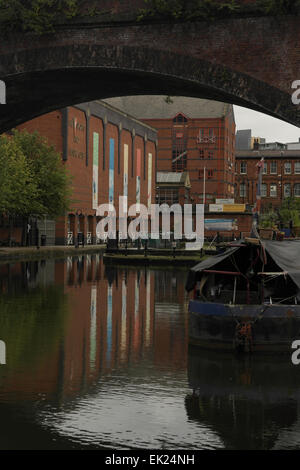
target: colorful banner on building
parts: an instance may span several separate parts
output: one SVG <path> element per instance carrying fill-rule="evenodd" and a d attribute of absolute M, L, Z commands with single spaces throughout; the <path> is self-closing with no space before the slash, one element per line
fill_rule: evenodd
<path fill-rule="evenodd" d="M 150 152 L 148 155 L 148 186 L 147 201 L 147 205 L 149 211 L 151 209 L 152 195 L 152 155 Z"/>
<path fill-rule="evenodd" d="M 204 228 L 205 230 L 218 231 L 231 231 L 235 229 L 234 223 L 234 219 L 205 219 L 204 222 Z"/>
<path fill-rule="evenodd" d="M 93 209 L 97 209 L 98 205 L 98 177 L 99 155 L 99 134 L 95 132 L 93 134 L 93 173 L 92 194 L 92 205 Z"/>
<path fill-rule="evenodd" d="M 123 210 L 125 211 L 127 210 L 128 200 L 128 152 L 128 145 L 126 144 L 124 144 L 124 163 L 123 182 L 123 190 L 124 202 L 124 206 L 125 206 Z"/>
<path fill-rule="evenodd" d="M 137 212 L 141 211 L 140 210 L 140 195 L 141 187 L 140 189 L 141 179 L 141 149 L 137 149 L 137 158 L 136 177 L 136 198 Z"/>
<path fill-rule="evenodd" d="M 109 203 L 113 204 L 114 202 L 114 142 L 115 144 L 114 139 L 110 139 L 109 142 L 110 143 L 109 148 Z"/>

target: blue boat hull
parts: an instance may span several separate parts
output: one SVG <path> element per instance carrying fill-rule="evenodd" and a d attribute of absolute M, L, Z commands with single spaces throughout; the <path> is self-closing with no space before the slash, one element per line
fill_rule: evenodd
<path fill-rule="evenodd" d="M 251 352 L 291 353 L 291 346 L 293 341 L 300 338 L 300 305 L 231 305 L 209 302 L 203 302 L 192 299 L 189 303 L 189 343 L 210 349 L 235 350 L 237 325 L 247 322 L 251 324 Z"/>

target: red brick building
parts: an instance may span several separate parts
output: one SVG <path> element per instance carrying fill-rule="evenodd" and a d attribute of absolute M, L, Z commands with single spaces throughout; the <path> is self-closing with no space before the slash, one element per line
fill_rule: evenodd
<path fill-rule="evenodd" d="M 113 98 L 106 101 L 124 111 L 136 116 L 147 124 L 157 129 L 158 137 L 157 170 L 161 172 L 188 172 L 191 185 L 190 194 L 193 203 L 202 203 L 205 192 L 205 202 L 214 202 L 214 198 L 232 198 L 234 193 L 235 136 L 235 123 L 232 105 L 213 101 L 182 97 L 175 97 L 167 98 L 163 96 L 137 96 L 129 97 Z"/>
<path fill-rule="evenodd" d="M 261 192 L 262 209 L 266 209 L 270 207 L 278 207 L 286 197 L 300 197 L 300 150 L 285 150 L 240 150 L 236 152 L 235 181 L 236 179 L 235 198 L 235 202 L 246 203 L 252 205 L 255 203 L 257 186 L 257 163 L 264 157 L 264 163 Z"/>
<path fill-rule="evenodd" d="M 24 123 L 18 129 L 25 129 L 31 132 L 36 130 L 48 139 L 62 155 L 62 161 L 73 177 L 73 206 L 71 212 L 65 217 L 56 222 L 55 239 L 55 244 L 73 244 L 78 238 L 78 233 L 84 237 L 85 242 L 91 244 L 96 243 L 96 227 L 97 221 L 96 210 L 99 205 L 113 202 L 118 216 L 119 196 L 127 196 L 128 207 L 139 202 L 147 206 L 155 201 L 156 147 L 157 133 L 153 128 L 101 101 L 95 101 L 88 103 L 82 104 L 55 111 Z M 42 224 L 40 231 L 44 228 Z"/>

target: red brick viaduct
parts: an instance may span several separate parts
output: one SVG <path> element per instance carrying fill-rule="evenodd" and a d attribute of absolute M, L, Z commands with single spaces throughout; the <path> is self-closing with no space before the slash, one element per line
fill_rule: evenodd
<path fill-rule="evenodd" d="M 143 4 L 143 0 L 100 0 L 96 2 L 110 13 L 99 17 L 86 16 L 75 19 L 71 22 L 59 24 L 55 33 L 38 36 L 32 33 L 11 33 L 2 38 L 0 44 L 0 79 L 5 81 L 7 89 L 7 104 L 0 106 L 0 131 L 4 131 L 26 120 L 64 106 L 106 97 L 140 94 L 161 94 L 199 97 L 229 102 L 261 111 L 293 124 L 300 126 L 300 106 L 293 105 L 291 98 L 293 91 L 291 85 L 294 80 L 300 80 L 300 22 L 298 16 L 220 18 L 212 21 L 179 22 L 160 19 L 137 22 L 137 11 Z M 94 3 L 87 0 L 84 4 Z"/>

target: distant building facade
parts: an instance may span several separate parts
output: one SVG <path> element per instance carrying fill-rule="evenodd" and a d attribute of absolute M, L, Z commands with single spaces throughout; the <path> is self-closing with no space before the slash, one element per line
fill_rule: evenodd
<path fill-rule="evenodd" d="M 252 149 L 257 148 L 257 146 L 261 144 L 265 144 L 265 138 L 257 137 L 252 136 L 252 130 L 250 129 L 246 129 L 244 130 L 237 130 L 236 135 L 236 141 L 235 146 L 236 150 L 248 150 Z"/>
<path fill-rule="evenodd" d="M 134 115 L 147 124 L 156 129 L 158 133 L 157 170 L 161 172 L 188 172 L 191 186 L 190 193 L 191 201 L 198 204 L 204 201 L 208 203 L 219 197 L 232 197 L 234 192 L 235 135 L 235 123 L 232 105 L 213 101 L 182 97 L 146 96 L 131 96 L 110 99 L 105 101 L 130 114 Z"/>
<path fill-rule="evenodd" d="M 79 240 L 83 240 L 85 244 L 96 244 L 96 226 L 99 219 L 96 215 L 96 210 L 100 204 L 114 203 L 118 216 L 119 196 L 126 196 L 129 208 L 132 204 L 141 203 L 148 207 L 151 203 L 155 203 L 155 188 L 157 131 L 151 127 L 101 101 L 95 101 L 52 112 L 20 125 L 18 129 L 25 129 L 30 132 L 37 131 L 48 139 L 61 154 L 63 163 L 69 171 L 73 178 L 73 191 L 72 198 L 74 202 L 69 214 L 57 221 L 55 231 L 55 244 L 74 244 Z M 43 223 L 39 232 L 43 235 Z"/>
<path fill-rule="evenodd" d="M 235 198 L 236 202 L 253 205 L 256 201 L 257 183 L 257 163 L 264 157 L 264 163 L 261 192 L 262 208 L 277 207 L 281 205 L 283 200 L 288 197 L 300 197 L 300 150 L 285 150 L 241 150 L 236 152 L 235 177 L 236 183 Z"/>

